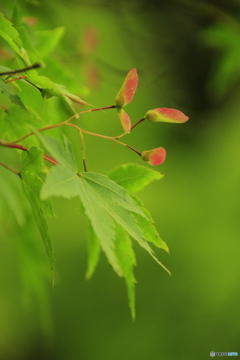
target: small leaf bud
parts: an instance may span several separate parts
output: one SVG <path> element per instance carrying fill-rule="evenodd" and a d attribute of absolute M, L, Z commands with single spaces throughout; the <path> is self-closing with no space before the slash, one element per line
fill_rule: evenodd
<path fill-rule="evenodd" d="M 123 128 L 125 132 L 130 133 L 131 129 L 131 121 L 129 115 L 121 108 L 117 108 L 117 113 L 119 117 Z"/>
<path fill-rule="evenodd" d="M 166 151 L 164 148 L 160 147 L 147 151 L 143 151 L 141 155 L 142 159 L 150 164 L 154 166 L 162 164 L 165 160 L 166 156 Z"/>
<path fill-rule="evenodd" d="M 137 88 L 138 82 L 138 77 L 137 70 L 133 67 L 128 73 L 125 79 L 121 88 L 116 97 L 115 102 L 117 108 L 121 108 L 125 106 L 131 102 Z"/>
<path fill-rule="evenodd" d="M 145 117 L 148 121 L 155 122 L 164 122 L 179 123 L 183 123 L 185 122 L 190 118 L 180 111 L 175 109 L 165 108 L 158 108 L 156 109 L 150 110 L 146 113 Z"/>

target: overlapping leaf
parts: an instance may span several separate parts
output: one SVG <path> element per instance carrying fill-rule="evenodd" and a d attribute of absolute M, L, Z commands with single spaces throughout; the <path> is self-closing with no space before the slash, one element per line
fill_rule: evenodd
<path fill-rule="evenodd" d="M 12 103 L 16 104 L 17 105 L 23 109 L 26 110 L 26 108 L 22 102 L 19 96 L 13 93 L 8 85 L 6 84 L 5 83 L 1 77 L 0 79 L 0 91 L 8 96 Z"/>
<path fill-rule="evenodd" d="M 15 28 L 13 27 L 11 22 L 5 18 L 3 14 L 1 12 L 0 15 L 0 36 L 5 39 L 5 40 L 8 44 L 16 53 L 20 54 L 20 50 L 22 46 L 22 44 L 19 34 Z"/>
<path fill-rule="evenodd" d="M 162 174 L 156 171 L 140 165 L 136 164 L 124 164 L 114 169 L 109 175 L 110 178 L 116 182 L 121 185 L 127 190 L 134 193 L 139 191 L 142 189 L 154 180 L 160 180 L 163 176 Z M 131 195 L 135 201 L 139 206 L 145 214 L 148 220 L 145 218 L 137 214 L 134 216 L 138 219 L 138 223 L 144 234 L 145 239 L 149 242 L 153 243 L 156 247 L 161 248 L 167 252 L 169 252 L 169 249 L 167 245 L 161 238 L 155 226 L 154 227 L 154 222 L 149 212 L 144 206 L 142 202 L 139 198 L 134 195 Z"/>
<path fill-rule="evenodd" d="M 8 140 L 13 141 L 25 135 L 29 132 L 29 126 L 35 126 L 41 128 L 43 124 L 41 117 L 31 108 L 25 109 L 29 111 L 24 110 L 15 105 L 8 106 L 8 111 L 4 115 L 3 122 L 1 126 L 3 130 L 5 130 L 8 135 Z M 35 139 L 31 139 L 32 142 Z"/>
<path fill-rule="evenodd" d="M 161 238 L 154 224 L 154 221 L 151 216 L 149 212 L 144 206 L 142 202 L 136 195 L 132 195 L 133 198 L 136 202 L 141 208 L 147 217 L 148 217 L 149 221 L 146 221 L 146 219 L 142 217 L 137 214 L 134 216 L 137 218 L 139 225 L 141 228 L 147 241 L 153 243 L 156 247 L 161 248 L 167 252 L 169 253 L 169 249 L 167 245 Z"/>
<path fill-rule="evenodd" d="M 91 278 L 94 272 L 96 267 L 99 260 L 101 249 L 100 243 L 96 235 L 93 230 L 92 226 L 90 224 L 89 227 L 87 234 L 87 238 L 88 256 L 88 262 L 87 267 L 86 278 L 89 279 Z"/>
<path fill-rule="evenodd" d="M 63 85 L 57 84 L 53 82 L 47 77 L 38 75 L 37 70 L 33 70 L 27 73 L 27 79 L 30 83 L 31 84 L 36 87 L 40 90 L 43 97 L 49 98 L 53 96 L 56 96 L 64 100 L 73 111 L 73 109 L 70 100 L 77 102 L 83 105 L 86 105 L 86 102 L 84 101 L 78 96 L 68 91 Z"/>
<path fill-rule="evenodd" d="M 26 223 L 18 229 L 17 239 L 21 239 L 21 241 L 16 241 L 16 245 L 18 254 L 19 276 L 21 279 L 23 289 L 22 294 L 22 299 L 23 304 L 28 306 L 33 302 L 38 305 L 38 310 L 36 314 L 39 318 L 44 333 L 51 333 L 53 327 L 50 306 L 50 300 L 48 297 L 48 283 L 46 282 L 47 268 L 47 264 L 44 260 L 38 243 L 35 238 L 35 232 L 31 225 L 32 225 L 30 213 L 28 216 Z"/>
<path fill-rule="evenodd" d="M 131 239 L 128 235 L 126 231 L 118 225 L 116 225 L 116 229 L 115 250 L 120 266 L 124 276 L 127 288 L 129 303 L 129 305 L 133 319 L 135 318 L 135 284 L 136 280 L 133 271 L 134 267 L 136 264 L 136 259 L 134 251 L 133 251 Z"/>
<path fill-rule="evenodd" d="M 124 164 L 119 166 L 113 170 L 109 173 L 109 177 L 114 181 L 123 187 L 127 190 L 131 192 L 137 192 L 141 190 L 151 182 L 160 179 L 164 176 L 159 172 L 151 169 L 141 165 L 135 164 Z"/>
<path fill-rule="evenodd" d="M 21 178 L 24 192 L 26 196 L 32 211 L 34 217 L 41 235 L 48 258 L 52 271 L 54 271 L 54 258 L 52 246 L 52 242 L 47 223 L 45 215 L 49 215 L 52 216 L 53 214 L 51 203 L 49 200 L 42 200 L 40 197 L 40 191 L 42 186 L 42 182 L 41 178 L 37 175 L 40 171 L 42 167 L 43 154 L 42 150 L 36 147 L 31 147 L 29 151 L 23 155 L 22 161 Z"/>

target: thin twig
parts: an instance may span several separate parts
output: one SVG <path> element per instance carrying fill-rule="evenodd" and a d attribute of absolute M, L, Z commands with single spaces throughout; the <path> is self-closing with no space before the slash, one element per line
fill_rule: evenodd
<path fill-rule="evenodd" d="M 35 64 L 22 68 L 14 70 L 4 71 L 6 72 L 0 72 L 0 76 L 8 75 L 13 74 L 14 74 L 27 71 L 33 69 L 41 67 L 40 63 L 35 63 Z"/>
<path fill-rule="evenodd" d="M 45 127 L 37 130 L 39 132 L 40 132 L 51 129 L 65 125 L 64 124 L 64 122 L 61 123 Z M 33 131 L 20 138 L 12 142 L 7 143 L 10 144 L 18 144 L 16 143 L 20 142 L 25 139 L 32 135 L 36 134 Z"/>
<path fill-rule="evenodd" d="M 95 133 L 87 131 L 88 130 L 84 130 L 77 126 L 77 125 L 70 123 L 66 122 L 62 124 L 68 126 L 73 127 L 79 131 L 90 135 L 103 138 L 108 139 L 114 140 L 116 138 L 108 136 Z"/>
<path fill-rule="evenodd" d="M 137 126 L 138 125 L 146 119 L 144 118 L 141 119 L 134 124 L 131 128 L 131 130 Z"/>
<path fill-rule="evenodd" d="M 82 111 L 78 113 L 76 113 L 70 117 L 70 118 L 65 121 L 65 123 L 67 123 L 71 121 L 71 120 L 75 118 L 79 115 L 81 115 L 85 113 L 89 113 L 90 112 L 103 110 L 115 108 L 116 106 L 114 105 L 110 105 L 112 106 L 108 106 L 99 108 L 90 109 Z"/>
<path fill-rule="evenodd" d="M 5 81 L 6 84 L 11 82 L 19 80 L 26 79 L 26 77 L 24 76 L 20 76 L 20 74 L 18 78 L 15 78 L 8 80 Z"/>
<path fill-rule="evenodd" d="M 0 161 L 0 165 L 4 167 L 14 173 L 18 175 L 19 177 L 19 172 L 5 164 L 1 162 Z"/>
<path fill-rule="evenodd" d="M 30 150 L 26 148 L 22 146 L 23 145 L 9 143 L 5 141 L 1 140 L 0 141 L 0 145 L 6 147 L 13 148 L 24 151 L 28 151 Z M 55 159 L 48 155 L 45 155 L 44 153 L 44 159 L 55 165 L 58 165 L 59 164 Z"/>
<path fill-rule="evenodd" d="M 85 151 L 85 142 L 83 134 L 80 130 L 79 133 L 79 134 L 81 138 L 82 144 L 82 159 L 83 163 L 84 171 L 87 172 L 86 160 Z"/>
<path fill-rule="evenodd" d="M 99 108 L 91 109 L 91 111 L 96 111 L 109 109 L 116 108 L 116 105 L 110 105 L 112 106 L 108 106 Z"/>
<path fill-rule="evenodd" d="M 80 132 L 85 133 L 89 135 L 96 136 L 101 138 L 105 138 L 106 139 L 111 140 L 123 146 L 127 147 L 136 153 L 140 156 L 141 156 L 141 152 L 138 151 L 132 147 L 125 143 L 118 141 L 118 138 L 114 137 L 107 136 L 90 132 L 82 129 L 77 126 L 77 125 L 70 123 L 65 123 L 64 125 L 73 127 L 79 131 Z"/>

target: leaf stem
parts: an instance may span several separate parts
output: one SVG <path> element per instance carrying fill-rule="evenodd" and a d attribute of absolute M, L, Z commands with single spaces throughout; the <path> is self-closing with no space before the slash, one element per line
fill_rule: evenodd
<path fill-rule="evenodd" d="M 90 133 L 82 129 L 81 129 L 73 124 L 69 124 L 69 122 L 77 116 L 82 114 L 94 111 L 103 110 L 113 108 L 115 108 L 115 104 L 110 106 L 99 108 L 86 110 L 75 114 L 68 119 L 58 124 L 48 126 L 37 130 L 37 131 L 41 132 L 42 131 L 48 130 L 66 125 L 72 126 L 77 128 L 79 132 L 80 131 L 85 132 L 95 136 L 97 136 L 111 139 L 115 138 L 116 140 L 121 137 L 125 135 L 127 133 L 122 134 L 119 136 L 115 137 L 111 137 L 93 133 Z M 23 140 L 34 134 L 34 132 L 32 131 L 24 136 L 12 142 L 9 142 L 9 144 L 15 144 L 22 141 Z"/>
<path fill-rule="evenodd" d="M 137 126 L 138 125 L 146 119 L 144 118 L 143 118 L 138 121 L 132 126 L 130 130 L 131 130 Z M 117 140 L 122 137 L 126 135 L 127 134 L 129 133 L 126 132 L 120 135 L 115 138 Z"/>
<path fill-rule="evenodd" d="M 146 119 L 144 118 L 141 119 L 134 124 L 131 128 L 131 130 L 137 126 L 138 125 Z"/>
<path fill-rule="evenodd" d="M 65 121 L 62 122 L 58 124 L 48 126 L 37 130 L 38 131 L 40 132 L 63 126 L 69 126 L 75 128 L 79 133 L 81 137 L 82 141 L 83 163 L 83 164 L 85 171 L 87 171 L 85 155 L 85 144 L 83 136 L 83 132 L 89 135 L 111 140 L 123 146 L 127 147 L 136 153 L 140 156 L 141 156 L 141 152 L 140 152 L 133 148 L 131 146 L 119 141 L 118 139 L 126 135 L 127 133 L 126 132 L 116 137 L 108 136 L 95 133 L 85 130 L 81 128 L 74 124 L 70 123 L 71 120 L 78 115 L 89 112 L 94 111 L 102 110 L 106 109 L 115 108 L 115 105 L 111 105 L 113 106 L 109 106 L 100 108 L 86 110 L 75 114 Z M 2 140 L 0 140 L 0 145 L 10 147 L 17 148 L 23 150 L 28 151 L 28 149 L 26 149 L 21 145 L 15 145 L 18 143 L 32 135 L 34 135 L 33 131 L 24 136 L 12 142 L 6 142 Z M 46 160 L 51 162 L 55 164 L 59 164 L 52 158 L 47 155 L 43 155 Z M 135 128 L 134 127 L 145 119 L 144 118 L 140 120 L 131 128 Z"/>
<path fill-rule="evenodd" d="M 125 143 L 118 141 L 118 138 L 94 133 L 84 130 L 80 128 L 76 125 L 71 123 L 65 123 L 65 125 L 70 126 L 76 129 L 80 132 L 85 133 L 89 135 L 90 135 L 103 138 L 106 139 L 111 140 L 123 146 L 127 147 L 136 153 L 140 156 L 141 156 L 141 152 L 138 151 L 132 147 Z"/>
<path fill-rule="evenodd" d="M 140 156 L 141 156 L 141 152 L 138 151 L 132 147 L 127 144 L 126 143 L 126 147 L 127 147 L 136 153 Z"/>
<path fill-rule="evenodd" d="M 11 82 L 19 80 L 26 79 L 26 77 L 24 76 L 20 76 L 19 74 L 19 77 L 8 80 L 5 81 L 6 84 Z"/>
<path fill-rule="evenodd" d="M 0 161 L 0 166 L 2 166 L 14 173 L 18 175 L 19 177 L 19 172 L 5 164 L 1 162 Z"/>
<path fill-rule="evenodd" d="M 68 119 L 64 122 L 67 123 L 69 123 L 72 119 L 76 118 L 78 115 L 82 115 L 82 114 L 91 112 L 96 111 L 104 110 L 113 108 L 117 107 L 114 105 L 110 105 L 112 106 L 109 106 L 98 108 L 85 110 L 80 112 L 73 115 Z"/>
<path fill-rule="evenodd" d="M 61 124 L 63 125 L 70 126 L 76 129 L 81 132 L 94 136 L 103 138 L 108 139 L 115 140 L 115 138 L 113 137 L 108 136 L 95 133 L 91 132 L 90 132 L 86 130 L 81 129 L 81 128 L 74 124 L 66 122 L 65 122 Z"/>
<path fill-rule="evenodd" d="M 82 144 L 82 159 L 83 163 L 84 171 L 87 172 L 86 160 L 85 151 L 85 142 L 84 137 L 82 131 L 79 131 L 79 134 L 81 138 Z"/>
<path fill-rule="evenodd" d="M 57 124 L 53 125 L 38 129 L 37 131 L 40 132 L 51 129 L 58 127 L 63 126 L 65 122 L 64 122 Z M 25 139 L 32 135 L 34 135 L 34 132 L 33 131 L 20 138 L 12 142 L 7 143 L 10 144 L 18 144 L 16 143 L 20 142 Z"/>
<path fill-rule="evenodd" d="M 96 111 L 109 109 L 114 108 L 116 108 L 116 105 L 110 105 L 112 106 L 108 106 L 99 108 L 91 109 L 91 111 Z"/>

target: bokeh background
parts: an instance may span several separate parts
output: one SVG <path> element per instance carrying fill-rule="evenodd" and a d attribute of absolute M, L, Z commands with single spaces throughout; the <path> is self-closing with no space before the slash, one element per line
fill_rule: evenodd
<path fill-rule="evenodd" d="M 22 303 L 22 284 L 16 248 L 18 241 L 17 235 L 7 236 L 5 231 L 1 236 L 0 271 L 0 360 L 56 359 L 61 360 L 89 360 L 202 359 L 209 358 L 210 351 L 223 352 L 240 351 L 239 293 L 240 215 L 240 3 L 236 0 L 196 1 L 186 0 L 166 1 L 139 0 L 39 1 L 19 1 L 26 18 L 32 18 L 35 29 L 42 30 L 65 26 L 65 33 L 54 55 L 62 65 L 53 79 L 98 107 L 111 105 L 127 72 L 132 68 L 137 68 L 139 76 L 139 87 L 128 110 L 133 122 L 137 121 L 150 109 L 160 107 L 177 108 L 191 118 L 184 125 L 143 123 L 127 138 L 128 143 L 140 151 L 162 146 L 167 149 L 167 160 L 158 170 L 165 174 L 163 179 L 150 185 L 139 194 L 155 221 L 157 229 L 170 248 L 170 256 L 159 250 L 156 254 L 172 273 L 171 277 L 140 249 L 136 247 L 138 263 L 135 272 L 138 282 L 136 288 L 136 321 L 131 320 L 124 282 L 116 276 L 103 255 L 95 274 L 89 282 L 85 280 L 87 258 L 86 225 L 76 200 L 52 199 L 57 217 L 48 221 L 53 236 L 58 276 L 55 287 L 48 286 L 48 299 L 41 294 L 41 306 L 34 293 L 28 307 Z M 106 174 L 117 165 L 130 162 L 142 163 L 134 153 L 102 139 L 86 137 L 88 167 L 92 171 Z M 120 124 L 114 112 L 85 114 L 81 121 L 82 127 L 91 131 L 112 135 L 121 133 Z M 14 1 L 1 0 L 0 10 L 10 16 Z M 35 227 L 31 230 L 26 226 L 19 229 L 25 237 L 39 236 Z M 79 141 L 70 131 L 76 154 L 80 163 Z M 64 83 L 64 72 L 71 73 L 74 82 Z M 49 99 L 49 111 L 55 108 Z M 41 72 L 47 74 L 47 68 Z"/>

